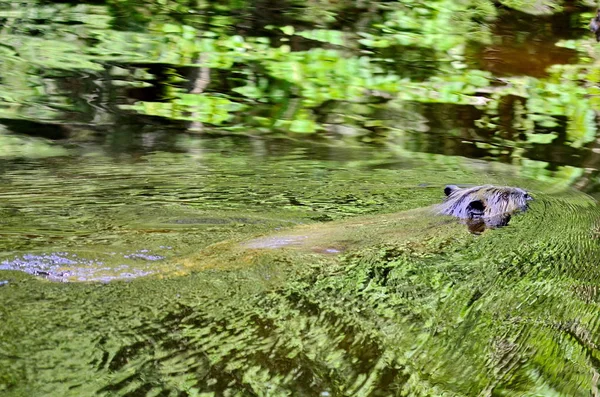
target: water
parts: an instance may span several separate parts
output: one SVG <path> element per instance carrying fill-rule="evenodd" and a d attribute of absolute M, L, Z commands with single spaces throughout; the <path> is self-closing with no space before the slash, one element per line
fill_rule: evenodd
<path fill-rule="evenodd" d="M 555 182 L 540 184 L 515 167 L 462 159 L 448 164 L 447 157 L 395 152 L 375 147 L 350 147 L 244 138 L 179 138 L 188 150 L 175 146 L 138 152 L 128 157 L 101 146 L 74 147 L 60 157 L 3 161 L 3 251 L 2 270 L 2 382 L 6 395 L 152 395 L 183 390 L 230 395 L 256 393 L 313 395 L 317 393 L 387 395 L 399 387 L 414 395 L 426 384 L 426 394 L 441 390 L 513 389 L 511 376 L 527 376 L 524 385 L 537 390 L 558 381 L 555 391 L 568 394 L 589 388 L 589 382 L 572 383 L 580 370 L 569 366 L 552 375 L 565 353 L 542 350 L 570 348 L 567 356 L 585 362 L 589 342 L 578 339 L 562 342 L 563 335 L 594 332 L 595 274 L 587 264 L 599 251 L 593 239 L 597 208 L 592 198 L 565 189 L 559 174 L 546 176 Z M 443 185 L 457 180 L 469 184 L 493 182 L 528 187 L 536 198 L 529 212 L 514 217 L 509 226 L 475 238 L 458 221 L 437 217 L 429 206 L 443 199 Z M 546 357 L 554 358 L 533 376 L 528 365 Z M 434 361 L 437 372 L 427 372 Z M 469 341 L 457 342 L 466 334 Z"/>
<path fill-rule="evenodd" d="M 107 5 L 0 2 L 0 372 L 0 394 L 8 396 L 191 396 L 598 395 L 598 223 L 597 72 L 594 38 L 583 28 L 591 10 L 568 8 L 554 15 L 534 16 L 484 1 L 458 3 L 442 0 L 420 7 L 406 2 L 361 4 L 325 3 L 309 7 L 294 1 L 278 4 L 207 4 L 197 9 L 170 2 L 113 2 Z M 475 185 L 491 184 L 526 188 L 534 198 L 528 211 L 514 216 L 506 227 L 472 235 L 460 221 L 435 214 L 446 184 Z"/>

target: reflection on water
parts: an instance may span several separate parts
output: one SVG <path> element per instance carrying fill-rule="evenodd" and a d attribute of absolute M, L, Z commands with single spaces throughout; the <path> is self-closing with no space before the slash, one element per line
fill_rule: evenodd
<path fill-rule="evenodd" d="M 7 103 L 0 108 L 0 119 L 9 131 L 57 138 L 80 134 L 101 134 L 118 130 L 145 129 L 152 123 L 175 129 L 206 133 L 313 135 L 378 143 L 426 130 L 427 106 L 409 108 L 411 103 L 477 107 L 477 112 L 462 112 L 467 122 L 498 136 L 527 136 L 527 142 L 541 143 L 536 135 L 561 123 L 568 124 L 567 143 L 590 144 L 596 129 L 592 114 L 598 110 L 585 83 L 587 77 L 594 82 L 595 66 L 590 65 L 589 33 L 582 28 L 586 13 L 572 7 L 551 16 L 528 15 L 519 10 L 498 7 L 490 0 L 459 3 L 449 0 L 438 0 L 424 7 L 407 6 L 402 2 L 363 4 L 321 2 L 315 7 L 293 0 L 278 5 L 249 3 L 219 5 L 210 3 L 193 12 L 178 3 L 172 7 L 153 4 L 146 9 L 135 2 L 94 5 L 48 4 L 31 0 L 27 13 L 14 1 L 0 0 L 0 16 L 3 20 L 3 46 L 0 55 L 0 95 Z M 450 123 L 455 119 L 451 113 L 443 118 Z M 552 7 L 535 3 L 544 10 Z"/>
<path fill-rule="evenodd" d="M 554 45 L 558 40 L 576 38 L 582 34 L 583 29 L 576 25 L 573 20 L 576 15 L 570 10 L 548 16 L 530 15 L 523 13 L 508 13 L 501 15 L 492 32 L 493 42 L 485 46 L 477 46 L 480 53 L 474 55 L 474 61 L 481 63 L 480 68 L 488 70 L 499 76 L 522 75 L 538 77 L 546 76 L 548 67 L 557 64 L 568 64 L 577 62 L 577 52 L 572 49 L 561 47 Z"/>

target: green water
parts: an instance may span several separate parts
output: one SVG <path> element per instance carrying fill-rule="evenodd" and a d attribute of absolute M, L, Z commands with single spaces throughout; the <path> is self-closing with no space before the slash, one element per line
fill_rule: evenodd
<path fill-rule="evenodd" d="M 4 258 L 11 258 L 22 252 L 41 252 L 51 247 L 54 252 L 77 251 L 77 255 L 109 264 L 134 266 L 126 255 L 141 254 L 162 256 L 166 260 L 148 261 L 140 260 L 140 268 L 150 271 L 150 261 L 158 268 L 170 258 L 197 251 L 212 243 L 306 223 L 329 221 L 357 215 L 390 212 L 427 205 L 439 201 L 442 184 L 460 177 L 467 182 L 478 183 L 485 179 L 458 170 L 460 161 L 437 182 L 423 181 L 420 174 L 426 168 L 443 169 L 443 163 L 432 163 L 417 158 L 406 158 L 381 148 L 360 148 L 279 141 L 249 140 L 244 138 L 209 140 L 182 137 L 179 141 L 181 152 L 152 151 L 131 156 L 118 156 L 100 147 L 84 150 L 73 148 L 60 156 L 42 159 L 3 162 L 3 227 L 0 242 Z M 416 189 L 422 193 L 414 196 L 409 189 Z"/>
<path fill-rule="evenodd" d="M 109 0 L 88 2 L 0 1 L 0 396 L 597 396 L 600 379 L 598 308 L 600 153 L 598 137 L 600 48 L 586 27 L 595 12 L 591 1 L 532 0 L 264 1 Z M 527 212 L 514 216 L 508 226 L 473 236 L 461 222 L 434 213 L 446 184 L 518 186 L 536 198 Z"/>
<path fill-rule="evenodd" d="M 383 148 L 357 148 L 240 138 L 222 139 L 181 138 L 189 151 L 149 151 L 121 157 L 101 146 L 69 149 L 62 157 L 2 161 L 2 243 L 5 263 L 25 254 L 77 253 L 78 257 L 103 261 L 103 265 L 89 264 L 71 283 L 55 282 L 19 271 L 2 271 L 0 339 L 0 380 L 3 395 L 308 395 L 464 395 L 505 393 L 510 395 L 585 394 L 594 387 L 597 306 L 595 261 L 600 253 L 595 237 L 598 213 L 594 199 L 567 189 L 560 173 L 548 174 L 545 184 L 528 178 L 518 168 L 436 156 L 402 154 Z M 509 226 L 474 237 L 457 221 L 436 216 L 429 206 L 442 200 L 444 184 L 459 180 L 464 184 L 495 183 L 528 187 L 536 198 L 528 212 L 515 217 Z M 263 249 L 251 245 L 270 237 L 302 236 L 304 242 L 294 247 Z M 121 277 L 123 264 L 153 273 L 124 281 L 98 282 Z M 161 260 L 125 259 L 124 255 L 142 251 L 162 256 Z"/>

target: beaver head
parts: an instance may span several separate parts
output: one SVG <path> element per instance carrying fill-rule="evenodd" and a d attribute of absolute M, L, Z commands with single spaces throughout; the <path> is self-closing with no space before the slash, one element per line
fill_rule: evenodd
<path fill-rule="evenodd" d="M 498 228 L 508 224 L 513 214 L 527 210 L 529 201 L 534 200 L 525 190 L 514 187 L 500 187 L 491 185 L 479 186 L 468 188 L 460 188 L 454 185 L 447 185 L 444 190 L 447 197 L 439 207 L 439 213 L 457 217 L 465 221 L 468 226 L 470 232 L 477 234 L 481 233 L 487 228 Z"/>

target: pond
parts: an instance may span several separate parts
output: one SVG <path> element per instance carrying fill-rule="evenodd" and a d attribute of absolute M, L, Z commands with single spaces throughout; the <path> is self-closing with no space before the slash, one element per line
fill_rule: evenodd
<path fill-rule="evenodd" d="M 85 3 L 0 1 L 0 335 L 0 395 L 15 396 L 346 396 L 599 395 L 599 358 L 600 208 L 600 153 L 597 128 L 600 48 L 585 27 L 595 11 L 583 3 L 465 1 L 331 2 L 203 2 L 151 1 L 144 5 L 124 0 Z M 527 211 L 514 215 L 507 226 L 473 235 L 459 220 L 437 214 L 447 184 L 518 186 L 533 196 Z"/>

